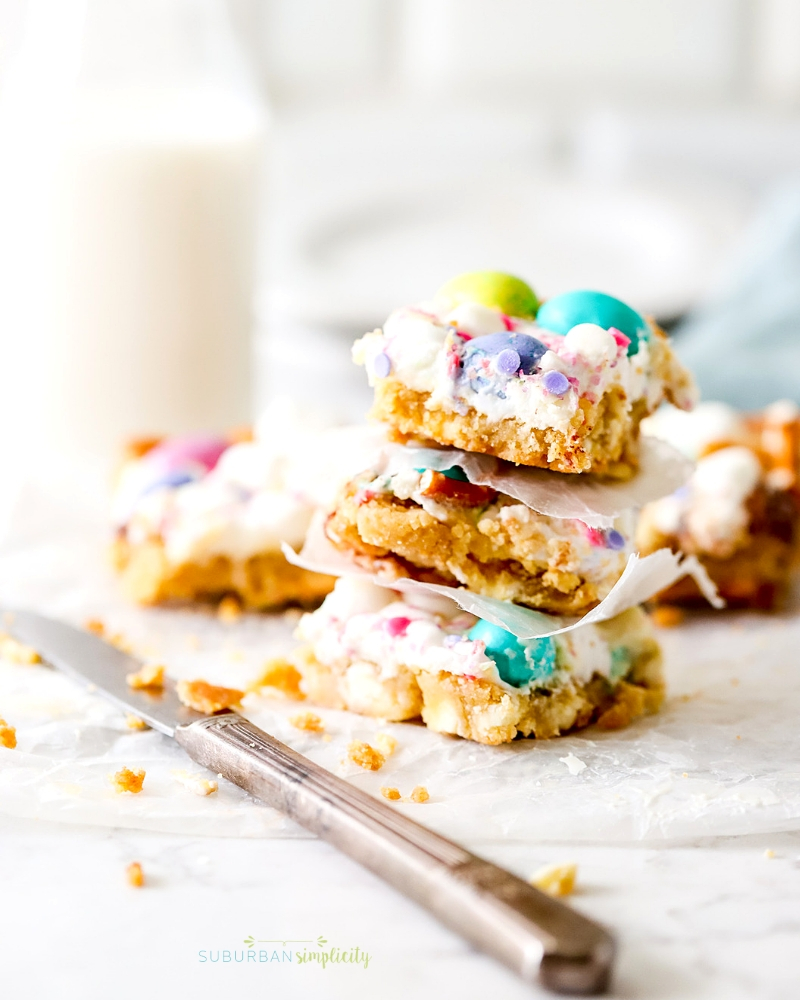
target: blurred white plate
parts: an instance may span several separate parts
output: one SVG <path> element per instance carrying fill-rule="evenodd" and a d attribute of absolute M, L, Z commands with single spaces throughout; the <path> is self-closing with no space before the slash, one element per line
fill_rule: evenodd
<path fill-rule="evenodd" d="M 294 234 L 293 245 L 281 268 L 282 280 L 273 290 L 272 303 L 297 321 L 359 327 L 381 322 L 395 305 L 428 297 L 447 278 L 462 271 L 486 268 L 512 271 L 528 279 L 544 298 L 570 288 L 593 287 L 611 292 L 649 313 L 668 318 L 684 313 L 709 288 L 719 267 L 750 216 L 750 201 L 737 189 L 596 184 L 547 175 L 493 170 L 489 179 L 372 194 L 317 214 Z"/>

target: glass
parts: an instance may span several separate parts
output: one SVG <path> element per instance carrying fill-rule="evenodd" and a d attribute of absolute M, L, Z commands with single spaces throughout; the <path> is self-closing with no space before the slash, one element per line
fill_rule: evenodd
<path fill-rule="evenodd" d="M 251 419 L 252 313 L 260 162 L 266 125 L 264 110 L 235 41 L 222 0 L 32 0 L 27 6 L 22 41 L 0 94 L 0 354 L 9 388 L 0 401 L 0 437 L 19 460 L 30 458 L 107 464 L 125 436 L 223 429 Z"/>

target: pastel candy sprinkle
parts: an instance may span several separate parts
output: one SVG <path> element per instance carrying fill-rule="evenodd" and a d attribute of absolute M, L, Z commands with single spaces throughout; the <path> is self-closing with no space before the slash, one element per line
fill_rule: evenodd
<path fill-rule="evenodd" d="M 541 358 L 547 352 L 547 347 L 536 338 L 528 334 L 510 331 L 503 331 L 474 338 L 467 346 L 467 361 L 476 355 L 493 356 L 497 361 L 501 355 L 512 351 L 519 357 L 519 365 L 512 370 L 516 371 L 521 369 L 524 374 L 531 374 L 537 366 Z M 508 361 L 514 360 L 508 355 Z"/>
<path fill-rule="evenodd" d="M 607 548 L 619 551 L 625 547 L 625 540 L 623 535 L 615 529 L 611 529 L 606 532 L 605 540 Z"/>
<path fill-rule="evenodd" d="M 494 661 L 502 680 L 513 686 L 520 687 L 533 681 L 542 680 L 550 676 L 555 671 L 556 653 L 555 643 L 552 637 L 527 640 L 521 640 L 509 632 L 485 620 L 479 620 L 467 635 L 471 640 L 483 642 L 486 654 Z"/>
<path fill-rule="evenodd" d="M 407 617 L 402 617 L 398 616 L 385 620 L 384 625 L 384 629 L 390 636 L 395 637 L 404 635 L 411 623 L 411 619 Z"/>
<path fill-rule="evenodd" d="M 521 361 L 519 354 L 513 348 L 508 348 L 501 351 L 495 359 L 495 363 L 497 370 L 506 375 L 511 375 L 519 370 Z"/>
<path fill-rule="evenodd" d="M 372 367 L 373 373 L 376 377 L 383 378 L 387 377 L 390 373 L 392 369 L 392 363 L 390 358 L 384 351 L 375 356 L 373 360 Z"/>
<path fill-rule="evenodd" d="M 638 312 L 620 300 L 604 293 L 590 290 L 579 290 L 561 294 L 545 302 L 540 308 L 537 315 L 537 323 L 546 330 L 565 335 L 575 326 L 589 323 L 624 336 L 629 339 L 627 354 L 632 355 L 638 352 L 640 339 L 647 338 L 649 329 L 646 321 Z"/>
<path fill-rule="evenodd" d="M 569 381 L 565 375 L 558 371 L 548 371 L 543 375 L 542 382 L 546 390 L 550 393 L 557 396 L 562 396 L 569 390 L 570 386 Z"/>

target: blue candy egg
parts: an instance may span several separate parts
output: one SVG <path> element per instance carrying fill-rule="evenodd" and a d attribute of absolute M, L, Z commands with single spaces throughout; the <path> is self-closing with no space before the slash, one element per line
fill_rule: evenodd
<path fill-rule="evenodd" d="M 522 640 L 498 626 L 480 619 L 467 635 L 469 639 L 483 641 L 486 653 L 496 664 L 501 678 L 507 683 L 517 687 L 522 687 L 532 682 L 544 680 L 554 672 L 556 659 L 556 647 L 552 637 L 538 639 Z"/>
<path fill-rule="evenodd" d="M 541 358 L 547 350 L 546 346 L 536 338 L 528 334 L 511 331 L 503 331 L 473 338 L 466 346 L 466 363 L 475 354 L 493 357 L 503 354 L 503 362 L 507 361 L 513 351 L 519 358 L 519 366 L 525 374 L 531 374 L 536 368 Z"/>
<path fill-rule="evenodd" d="M 149 483 L 141 495 L 145 495 L 159 488 L 165 487 L 172 488 L 176 488 L 197 480 L 201 476 L 186 469 L 175 469 L 160 476 L 155 480 Z"/>
<path fill-rule="evenodd" d="M 588 290 L 582 290 L 565 293 L 548 300 L 540 308 L 537 315 L 537 323 L 546 330 L 565 335 L 575 326 L 585 323 L 595 324 L 607 330 L 614 327 L 631 339 L 626 353 L 632 355 L 638 352 L 639 340 L 648 336 L 649 329 L 644 317 L 622 301 L 604 293 Z"/>

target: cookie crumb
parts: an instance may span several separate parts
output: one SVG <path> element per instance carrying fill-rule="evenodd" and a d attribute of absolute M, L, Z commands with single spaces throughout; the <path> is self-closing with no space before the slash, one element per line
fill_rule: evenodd
<path fill-rule="evenodd" d="M 134 770 L 124 767 L 112 776 L 112 780 L 117 793 L 122 793 L 129 792 L 133 794 L 137 794 L 141 792 L 146 774 L 145 770 L 141 769 Z"/>
<path fill-rule="evenodd" d="M 247 689 L 256 692 L 263 688 L 269 688 L 273 691 L 293 700 L 304 700 L 305 696 L 300 688 L 302 677 L 299 671 L 285 658 L 277 657 L 267 661 L 260 677 Z"/>
<path fill-rule="evenodd" d="M 305 712 L 292 717 L 288 720 L 291 725 L 300 730 L 317 733 L 322 733 L 325 727 L 322 719 L 316 714 L 309 712 Z"/>
<path fill-rule="evenodd" d="M 4 719 L 0 718 L 0 746 L 10 749 L 15 749 L 17 745 L 16 732 L 16 728 L 6 723 Z"/>
<path fill-rule="evenodd" d="M 687 772 L 683 772 L 682 775 L 683 778 L 688 778 L 689 776 Z"/>
<path fill-rule="evenodd" d="M 375 745 L 378 750 L 386 758 L 392 755 L 397 748 L 398 742 L 394 737 L 386 733 L 379 733 L 375 739 Z"/>
<path fill-rule="evenodd" d="M 530 880 L 532 885 L 551 896 L 557 897 L 570 895 L 574 891 L 577 873 L 577 864 L 573 863 L 548 865 L 538 870 Z"/>
<path fill-rule="evenodd" d="M 11 662 L 22 665 L 32 665 L 41 663 L 41 657 L 35 649 L 20 642 L 7 633 L 0 632 L 0 658 L 5 659 Z"/>
<path fill-rule="evenodd" d="M 224 623 L 233 623 L 239 620 L 242 616 L 243 612 L 241 604 L 237 598 L 232 595 L 226 595 L 220 602 L 217 608 L 217 618 Z"/>
<path fill-rule="evenodd" d="M 680 607 L 673 605 L 666 604 L 657 606 L 651 613 L 651 618 L 654 624 L 660 628 L 671 628 L 679 626 L 683 621 L 685 617 L 685 613 Z"/>
<path fill-rule="evenodd" d="M 203 714 L 210 715 L 239 705 L 246 692 L 240 690 L 212 685 L 202 680 L 180 680 L 176 686 L 178 697 L 183 704 Z"/>
<path fill-rule="evenodd" d="M 126 681 L 129 687 L 133 689 L 161 689 L 164 687 L 165 667 L 160 665 L 145 665 L 137 672 L 126 675 Z"/>
<path fill-rule="evenodd" d="M 188 648 L 194 650 L 199 650 L 201 645 L 200 640 L 198 636 L 194 634 L 187 634 L 185 637 L 185 641 Z"/>
<path fill-rule="evenodd" d="M 122 652 L 129 654 L 133 653 L 133 647 L 130 641 L 125 638 L 123 634 L 117 633 L 108 637 L 107 640 L 110 644 Z"/>
<path fill-rule="evenodd" d="M 385 756 L 380 752 L 365 742 L 356 740 L 351 742 L 348 746 L 348 757 L 351 762 L 367 770 L 376 771 L 382 768 L 385 763 Z"/>
<path fill-rule="evenodd" d="M 138 862 L 131 862 L 126 868 L 126 878 L 129 885 L 133 887 L 139 888 L 144 886 L 144 876 L 141 864 Z"/>
<path fill-rule="evenodd" d="M 141 731 L 149 729 L 148 724 L 141 718 L 133 714 L 127 713 L 125 717 L 126 727 L 135 731 Z"/>
<path fill-rule="evenodd" d="M 773 859 L 777 856 L 774 850 L 768 848 L 764 851 L 764 855 L 763 855 L 765 859 Z"/>
<path fill-rule="evenodd" d="M 216 780 L 205 778 L 201 773 L 191 773 L 183 769 L 176 769 L 171 772 L 178 782 L 183 785 L 186 789 L 199 796 L 205 797 L 217 792 L 219 786 Z"/>
<path fill-rule="evenodd" d="M 411 791 L 410 800 L 416 803 L 424 803 L 430 800 L 430 796 L 426 786 L 417 786 Z"/>
<path fill-rule="evenodd" d="M 385 798 L 392 801 L 396 801 L 401 798 L 401 794 L 397 788 L 393 787 L 381 786 L 380 791 L 381 795 Z"/>
<path fill-rule="evenodd" d="M 102 638 L 105 636 L 106 629 L 105 624 L 100 618 L 89 618 L 84 623 L 84 629 Z"/>

